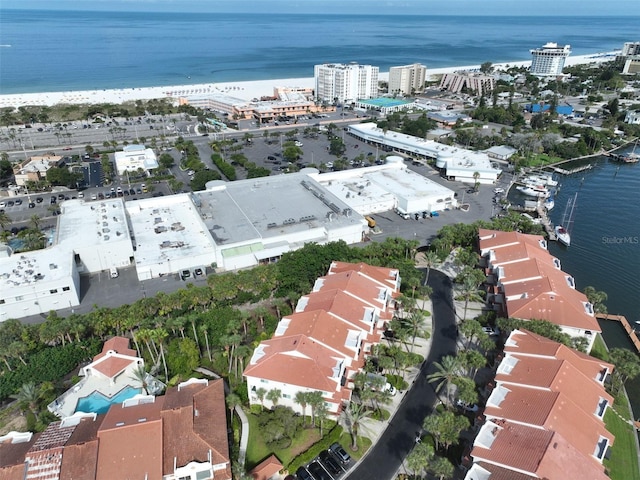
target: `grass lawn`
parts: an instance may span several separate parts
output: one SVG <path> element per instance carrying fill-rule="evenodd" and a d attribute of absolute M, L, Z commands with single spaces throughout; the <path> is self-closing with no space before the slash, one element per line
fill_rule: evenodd
<path fill-rule="evenodd" d="M 257 417 L 247 411 L 247 415 L 249 422 L 249 438 L 247 447 L 246 466 L 248 471 L 270 455 L 275 454 L 284 465 L 288 465 L 296 456 L 305 451 L 321 439 L 318 428 L 306 428 L 302 429 L 299 435 L 295 438 L 290 446 L 284 449 L 276 450 L 266 444 L 264 441 L 257 423 Z M 324 432 L 328 432 L 327 424 L 330 422 L 325 422 L 325 427 Z M 307 422 L 311 421 L 308 416 Z"/>
<path fill-rule="evenodd" d="M 607 430 L 615 436 L 615 440 L 612 449 L 611 458 L 603 461 L 609 476 L 613 480 L 621 480 L 640 479 L 640 469 L 638 463 L 638 456 L 636 448 L 636 444 L 634 436 L 636 435 L 635 429 L 615 414 L 611 409 L 607 409 L 604 419 Z"/>
<path fill-rule="evenodd" d="M 590 354 L 595 357 L 609 362 L 609 353 L 607 349 L 606 345 L 601 335 L 602 334 L 597 334 L 592 347 Z"/>

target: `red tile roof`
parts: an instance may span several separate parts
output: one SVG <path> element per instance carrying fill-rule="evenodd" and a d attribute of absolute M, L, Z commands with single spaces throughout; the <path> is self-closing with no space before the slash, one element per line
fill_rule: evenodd
<path fill-rule="evenodd" d="M 34 434 L 29 441 L 14 443 L 10 441 L 0 442 L 0 480 L 24 480 L 24 476 L 26 471 L 24 459 L 26 454 L 39 438 L 40 434 Z"/>
<path fill-rule="evenodd" d="M 479 229 L 478 238 L 479 236 L 479 247 L 481 252 L 485 253 L 489 250 L 494 250 L 518 244 L 527 244 L 541 249 L 546 250 L 546 241 L 543 236 L 537 235 L 525 234 L 513 231 L 501 231 L 495 230 Z"/>
<path fill-rule="evenodd" d="M 137 357 L 137 352 L 129 348 L 130 343 L 128 338 L 123 337 L 113 337 L 105 342 L 103 345 L 102 352 L 95 356 L 93 360 L 95 361 L 103 357 L 106 353 L 110 351 L 114 351 L 120 354 L 133 357 Z"/>
<path fill-rule="evenodd" d="M 564 272 L 559 271 L 557 275 L 552 275 L 539 279 L 504 285 L 505 302 L 508 316 L 512 318 L 546 320 L 557 325 L 595 332 L 602 331 L 594 315 L 587 312 L 585 305 L 588 301 L 585 295 L 567 285 Z"/>
<path fill-rule="evenodd" d="M 362 352 L 358 355 L 358 344 L 347 344 L 354 339 L 367 338 L 367 334 L 346 322 L 339 320 L 323 310 L 313 310 L 293 314 L 282 319 L 279 324 L 274 337 L 303 335 L 332 350 L 336 353 L 364 363 Z M 350 364 L 353 368 L 354 363 Z"/>
<path fill-rule="evenodd" d="M 595 410 L 585 411 L 574 402 L 573 398 L 582 394 L 582 392 L 570 391 L 564 392 L 544 390 L 517 385 L 499 386 L 492 393 L 485 408 L 484 415 L 490 420 L 503 419 L 560 433 L 565 438 L 570 439 L 571 444 L 587 457 L 599 463 L 592 455 L 596 449 L 602 437 L 607 438 L 612 445 L 614 437 L 606 429 L 602 421 L 594 415 Z"/>
<path fill-rule="evenodd" d="M 389 286 L 399 291 L 400 283 L 400 278 L 398 269 L 372 266 L 365 263 L 353 263 L 334 261 L 329 268 L 328 275 L 336 274 L 348 271 L 353 271 L 358 272 L 378 282 L 382 285 Z"/>
<path fill-rule="evenodd" d="M 331 393 L 340 389 L 340 378 L 334 378 L 334 369 L 342 358 L 334 352 L 303 335 L 278 337 L 262 342 L 258 348 L 263 350 L 265 356 L 258 358 L 257 349 L 250 363 L 245 369 L 244 376 L 265 379 L 273 381 Z"/>
<path fill-rule="evenodd" d="M 215 471 L 215 479 L 231 480 L 231 470 L 228 446 L 226 411 L 223 379 L 218 379 L 205 384 L 200 382 L 192 383 L 187 382 L 167 391 L 161 413 L 163 424 L 163 474 L 168 475 L 174 472 L 174 466 L 183 467 L 192 462 L 206 462 L 210 460 L 213 465 L 226 464 L 226 468 Z"/>
<path fill-rule="evenodd" d="M 113 378 L 123 371 L 130 365 L 138 361 L 135 359 L 130 359 L 109 355 L 98 360 L 98 362 L 91 365 L 91 368 L 101 373 L 109 378 Z"/>
<path fill-rule="evenodd" d="M 112 405 L 105 417 L 98 433 L 100 443 L 98 457 L 98 464 L 96 480 L 111 480 L 115 478 L 121 478 L 124 471 L 129 478 L 135 479 L 152 478 L 162 478 L 163 445 L 162 424 L 160 414 L 164 401 L 164 397 L 157 397 L 153 403 L 124 407 L 120 404 Z"/>
<path fill-rule="evenodd" d="M 605 474 L 602 466 L 590 461 L 559 433 L 517 424 L 502 420 L 495 422 L 488 422 L 482 427 L 472 450 L 471 455 L 475 460 L 497 465 L 541 478 L 555 479 L 564 478 L 569 471 L 572 478 L 595 480 L 604 480 L 608 478 Z"/>
<path fill-rule="evenodd" d="M 387 302 L 392 300 L 391 292 L 394 290 L 390 287 L 382 286 L 378 283 L 354 271 L 346 271 L 317 278 L 313 290 L 314 292 L 332 290 L 338 290 L 343 291 L 361 301 L 384 311 L 387 309 Z"/>
<path fill-rule="evenodd" d="M 283 466 L 281 462 L 277 458 L 275 455 L 272 455 L 266 459 L 255 467 L 250 473 L 251 477 L 255 480 L 268 480 L 281 470 L 282 470 Z"/>
<path fill-rule="evenodd" d="M 78 425 L 74 429 L 73 433 L 64 447 L 60 472 L 60 478 L 67 480 L 95 480 L 97 472 L 97 464 L 99 443 L 97 434 L 105 415 L 99 415 L 94 419 L 90 417 L 81 419 Z"/>

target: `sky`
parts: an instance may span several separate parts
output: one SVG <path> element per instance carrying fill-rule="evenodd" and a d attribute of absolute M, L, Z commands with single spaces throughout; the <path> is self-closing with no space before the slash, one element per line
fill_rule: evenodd
<path fill-rule="evenodd" d="M 324 13 L 357 14 L 406 15 L 490 15 L 496 16 L 509 15 L 527 16 L 536 15 L 593 16 L 640 16 L 640 0 L 433 0 L 2 0 L 2 8 L 20 9 L 71 10 L 129 11 L 240 13 Z"/>

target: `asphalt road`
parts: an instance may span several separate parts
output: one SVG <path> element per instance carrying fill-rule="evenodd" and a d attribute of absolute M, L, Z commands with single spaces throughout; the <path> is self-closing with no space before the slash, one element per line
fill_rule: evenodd
<path fill-rule="evenodd" d="M 432 306 L 433 329 L 431 347 L 429 354 L 423 363 L 419 375 L 385 430 L 376 443 L 356 467 L 345 478 L 352 480 L 367 480 L 371 479 L 382 480 L 394 478 L 403 461 L 414 446 L 416 433 L 422 431 L 422 423 L 425 417 L 432 412 L 435 405 L 439 401 L 432 385 L 426 381 L 426 376 L 434 371 L 433 364 L 446 355 L 456 353 L 456 329 L 451 290 L 451 282 L 445 274 L 431 269 L 428 284 L 433 289 Z"/>

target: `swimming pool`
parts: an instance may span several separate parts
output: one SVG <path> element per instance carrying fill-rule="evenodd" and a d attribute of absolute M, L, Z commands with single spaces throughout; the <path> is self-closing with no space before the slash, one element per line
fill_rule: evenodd
<path fill-rule="evenodd" d="M 76 408 L 76 412 L 81 411 L 87 413 L 95 413 L 99 414 L 106 413 L 111 405 L 121 403 L 141 392 L 141 389 L 127 386 L 112 397 L 109 398 L 97 391 L 92 392 L 91 394 L 78 400 Z"/>

